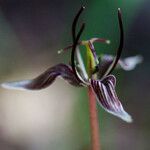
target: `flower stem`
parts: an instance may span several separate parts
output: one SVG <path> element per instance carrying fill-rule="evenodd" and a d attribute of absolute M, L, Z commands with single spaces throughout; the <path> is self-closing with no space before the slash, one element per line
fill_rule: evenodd
<path fill-rule="evenodd" d="M 95 96 L 93 92 L 91 87 L 89 87 L 88 90 L 89 102 L 89 106 L 90 120 L 91 136 L 91 144 L 92 150 L 100 150 L 100 142 L 99 133 L 99 129 L 98 116 L 96 106 L 96 101 Z"/>
<path fill-rule="evenodd" d="M 88 89 L 89 103 L 89 113 L 90 121 L 91 137 L 91 144 L 92 150 L 100 150 L 100 143 L 99 132 L 99 128 L 98 115 L 96 105 L 96 100 L 95 96 L 91 87 L 89 85 Z M 92 53 L 88 44 L 86 45 L 87 53 L 87 66 L 88 74 L 90 78 L 92 77 L 92 73 L 95 65 L 95 61 Z"/>

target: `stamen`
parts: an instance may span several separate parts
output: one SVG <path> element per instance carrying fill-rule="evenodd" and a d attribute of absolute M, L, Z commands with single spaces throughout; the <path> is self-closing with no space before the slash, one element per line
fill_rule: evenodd
<path fill-rule="evenodd" d="M 92 38 L 92 39 L 84 41 L 82 41 L 78 42 L 78 45 L 85 45 L 89 42 L 91 42 L 93 45 L 94 42 L 98 42 L 103 43 L 110 44 L 110 40 L 108 40 L 101 38 Z M 74 45 L 70 45 L 66 47 L 57 51 L 58 54 L 60 54 L 66 51 L 67 50 L 72 48 L 73 46 Z"/>
<path fill-rule="evenodd" d="M 101 38 L 94 38 L 90 39 L 91 44 L 92 43 L 97 42 L 103 43 L 110 44 L 110 40 L 108 40 Z"/>
<path fill-rule="evenodd" d="M 57 51 L 58 54 L 60 54 L 67 50 L 72 48 L 73 46 L 74 45 L 70 45 L 66 47 Z M 81 45 L 81 42 L 78 42 L 78 45 Z"/>
<path fill-rule="evenodd" d="M 123 46 L 124 36 L 123 25 L 122 20 L 122 16 L 120 8 L 118 8 L 118 17 L 120 32 L 120 42 L 117 52 L 116 56 L 113 61 L 111 65 L 106 72 L 103 77 L 107 76 L 108 75 L 113 71 L 117 64 L 120 58 L 122 52 Z"/>

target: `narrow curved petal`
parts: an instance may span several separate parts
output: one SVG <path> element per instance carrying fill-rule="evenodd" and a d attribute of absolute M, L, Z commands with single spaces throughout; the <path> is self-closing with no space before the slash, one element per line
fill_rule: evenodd
<path fill-rule="evenodd" d="M 125 111 L 123 107 L 116 94 L 115 89 L 116 80 L 114 76 L 112 75 L 110 75 L 108 76 L 102 80 L 103 81 L 91 79 L 91 85 L 95 94 L 100 105 L 108 112 L 118 117 L 127 122 L 132 122 L 132 119 L 130 115 L 126 112 Z"/>
<path fill-rule="evenodd" d="M 62 77 L 65 80 L 71 84 L 75 86 L 81 86 L 80 81 L 77 80 L 70 66 L 63 64 L 59 64 L 57 65 L 52 67 L 47 70 L 43 73 L 37 77 L 31 80 L 26 80 L 15 82 L 9 82 L 1 84 L 2 87 L 10 89 L 31 90 L 39 90 L 47 87 L 53 83 L 58 76 Z"/>
<path fill-rule="evenodd" d="M 144 58 L 140 55 L 135 55 L 137 56 L 128 57 L 124 59 L 120 60 L 119 61 L 118 63 L 119 67 L 120 67 L 125 70 L 128 71 L 133 70 L 136 66 L 137 65 L 141 63 L 142 63 L 143 59 Z"/>

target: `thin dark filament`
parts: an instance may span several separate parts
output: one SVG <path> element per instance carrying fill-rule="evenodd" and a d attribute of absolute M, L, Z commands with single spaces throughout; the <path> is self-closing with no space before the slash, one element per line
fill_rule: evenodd
<path fill-rule="evenodd" d="M 103 77 L 108 75 L 113 71 L 117 64 L 120 58 L 122 51 L 123 47 L 124 35 L 123 27 L 122 18 L 120 7 L 118 10 L 118 17 L 120 32 L 120 42 L 117 52 L 117 54 L 112 63 L 112 64 L 109 69 L 108 69 Z"/>
<path fill-rule="evenodd" d="M 72 33 L 73 43 L 75 43 L 76 35 L 76 28 L 78 20 L 82 12 L 85 8 L 86 7 L 82 6 L 75 17 L 73 21 L 72 28 Z"/>

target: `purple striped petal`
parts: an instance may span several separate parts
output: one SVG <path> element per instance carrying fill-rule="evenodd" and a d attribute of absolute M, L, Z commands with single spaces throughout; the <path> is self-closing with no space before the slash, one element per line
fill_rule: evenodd
<path fill-rule="evenodd" d="M 39 90 L 47 87 L 53 83 L 58 76 L 60 76 L 61 77 L 72 85 L 77 86 L 81 86 L 80 81 L 77 80 L 70 66 L 68 65 L 63 64 L 59 64 L 57 65 L 52 67 L 47 70 L 43 73 L 37 77 L 31 80 L 26 80 L 15 82 L 9 82 L 1 84 L 2 87 L 10 89 L 31 90 Z"/>
<path fill-rule="evenodd" d="M 130 115 L 126 112 L 125 111 L 123 108 L 123 107 L 116 94 L 115 89 L 116 80 L 114 76 L 112 75 L 108 75 L 110 76 L 105 77 L 102 81 L 93 79 L 91 79 L 91 85 L 94 92 L 100 105 L 108 112 L 122 119 L 127 122 L 132 122 L 132 119 Z"/>

